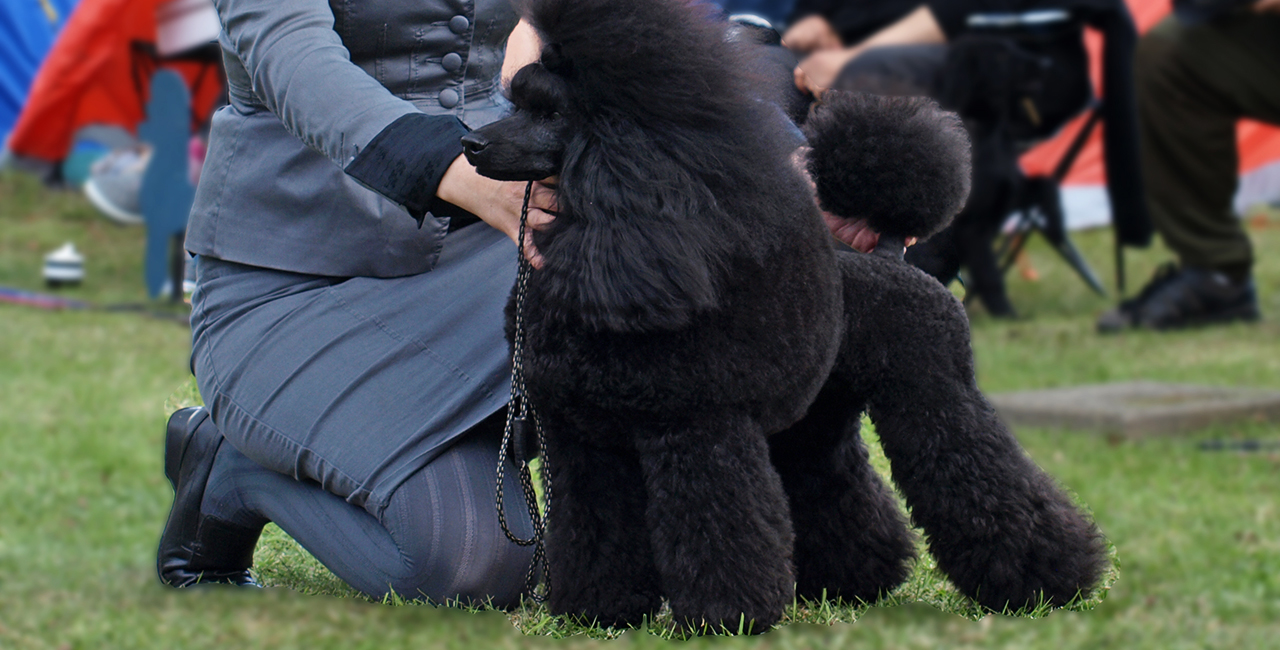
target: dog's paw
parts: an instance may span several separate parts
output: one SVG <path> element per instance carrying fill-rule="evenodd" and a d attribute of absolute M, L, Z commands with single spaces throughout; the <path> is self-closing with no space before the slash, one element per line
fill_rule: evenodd
<path fill-rule="evenodd" d="M 691 634 L 762 634 L 779 621 L 786 607 L 794 598 L 793 582 L 789 579 L 784 582 L 779 581 L 770 589 L 757 584 L 738 590 L 722 592 L 720 598 L 703 593 L 676 594 L 671 599 L 671 609 L 675 623 L 683 632 Z"/>
<path fill-rule="evenodd" d="M 1087 596 L 1098 584 L 1107 564 L 1104 538 L 1092 522 L 1069 506 L 1042 518 L 1025 536 L 1016 536 L 961 555 L 955 562 L 939 562 L 939 566 L 945 571 L 960 590 L 986 608 L 995 612 L 1014 612 L 1033 609 L 1041 605 L 1060 608 L 1079 596 Z"/>
<path fill-rule="evenodd" d="M 731 605 L 693 608 L 697 611 L 683 611 L 673 606 L 673 615 L 676 627 L 683 633 L 693 635 L 728 635 L 761 634 L 770 630 L 780 619 L 784 608 L 778 607 L 776 611 L 768 611 L 744 612 Z"/>
<path fill-rule="evenodd" d="M 797 580 L 796 596 L 813 601 L 831 600 L 852 604 L 873 603 L 906 581 L 910 574 L 915 555 L 914 539 L 906 530 L 904 526 L 900 534 L 879 540 L 877 545 L 866 544 L 853 553 L 845 555 L 832 554 L 821 563 L 815 562 L 800 573 Z"/>
<path fill-rule="evenodd" d="M 661 597 L 656 594 L 647 594 L 633 593 L 614 595 L 599 595 L 593 598 L 582 598 L 583 593 L 574 598 L 557 598 L 554 590 L 548 607 L 553 614 L 566 617 L 581 624 L 602 627 L 640 627 L 647 619 L 651 621 L 661 607 Z"/>

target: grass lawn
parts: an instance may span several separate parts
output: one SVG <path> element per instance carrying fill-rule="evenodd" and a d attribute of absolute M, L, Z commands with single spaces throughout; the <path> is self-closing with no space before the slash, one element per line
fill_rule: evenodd
<path fill-rule="evenodd" d="M 256 553 L 259 575 L 274 588 L 260 591 L 217 589 L 177 592 L 160 587 L 154 575 L 154 549 L 172 494 L 161 473 L 162 429 L 170 408 L 191 398 L 188 370 L 189 330 L 170 319 L 133 312 L 51 312 L 0 303 L 0 648 L 157 648 L 616 647 L 650 647 L 677 644 L 643 630 L 621 633 L 568 626 L 533 607 L 513 615 L 411 605 L 388 606 L 358 599 L 279 531 L 270 531 Z M 1115 546 L 1120 573 L 1105 598 L 1036 618 L 993 616 L 980 617 L 922 562 L 910 583 L 877 606 L 853 610 L 814 602 L 794 608 L 788 623 L 759 638 L 696 638 L 683 647 L 804 648 L 853 645 L 869 648 L 1269 648 L 1280 638 L 1280 426 L 1250 423 L 1168 438 L 1122 441 L 1076 432 L 1019 429 L 1017 435 L 1034 459 L 1077 494 Z M 1256 270 L 1265 322 L 1166 334 L 1136 333 L 1104 338 L 1093 333 L 1093 318 L 1109 301 L 1092 295 L 1039 240 L 1030 247 L 1030 261 L 1042 277 L 1035 283 L 1010 274 L 1010 294 L 1024 318 L 1000 323 L 973 309 L 973 333 L 982 387 L 993 392 L 1137 378 L 1280 389 L 1280 260 L 1266 254 Z M 47 192 L 28 178 L 0 174 L 0 286 L 41 291 L 41 256 L 71 240 L 86 254 L 87 282 L 64 295 L 103 304 L 146 303 L 141 272 L 143 230 L 114 227 L 74 194 Z M 1078 233 L 1076 240 L 1101 277 L 1112 278 L 1109 232 Z M 1280 215 L 1262 215 L 1250 225 L 1259 252 L 1280 248 Z M 1167 255 L 1159 249 L 1129 253 L 1129 282 L 1135 289 Z M 1268 442 L 1258 452 L 1201 451 L 1197 444 L 1208 439 L 1256 439 Z"/>

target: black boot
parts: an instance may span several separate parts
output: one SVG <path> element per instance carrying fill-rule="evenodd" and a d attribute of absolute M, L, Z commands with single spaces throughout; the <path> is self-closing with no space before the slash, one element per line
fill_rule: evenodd
<path fill-rule="evenodd" d="M 244 586 L 258 586 L 248 571 L 261 529 L 247 528 L 201 512 L 201 505 L 212 465 L 224 438 L 214 425 L 206 409 L 197 407 L 179 410 L 170 417 L 166 430 L 164 471 L 175 491 L 174 503 L 160 541 L 157 559 L 157 571 L 162 582 L 173 587 L 187 587 L 197 584 L 220 583 Z"/>

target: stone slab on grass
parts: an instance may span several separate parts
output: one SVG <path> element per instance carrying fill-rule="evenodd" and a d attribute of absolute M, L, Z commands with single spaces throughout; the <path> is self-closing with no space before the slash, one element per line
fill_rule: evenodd
<path fill-rule="evenodd" d="M 1059 428 L 1099 432 L 1127 437 L 1174 434 L 1200 429 L 1213 424 L 1243 420 L 1280 422 L 1280 391 L 1137 381 L 997 394 L 989 397 L 1004 420 L 1011 427 L 1026 426 Z"/>

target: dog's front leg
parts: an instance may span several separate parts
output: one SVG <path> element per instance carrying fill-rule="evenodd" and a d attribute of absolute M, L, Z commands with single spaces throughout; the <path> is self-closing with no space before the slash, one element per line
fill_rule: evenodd
<path fill-rule="evenodd" d="M 766 632 L 780 617 L 785 607 L 793 598 L 794 578 L 791 561 L 793 538 L 787 501 L 779 477 L 769 461 L 769 450 L 759 426 L 742 414 L 722 414 L 692 423 L 657 424 L 640 435 L 637 441 L 649 497 L 647 518 L 659 573 L 677 623 L 694 632 Z"/>
<path fill-rule="evenodd" d="M 547 457 L 553 496 L 547 543 L 551 588 L 550 611 L 602 626 L 639 626 L 645 617 L 654 615 L 661 606 L 660 586 L 645 524 L 645 489 L 639 461 L 631 447 L 603 447 L 600 440 L 563 422 L 547 418 Z"/>

